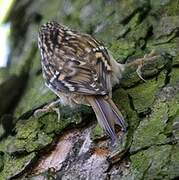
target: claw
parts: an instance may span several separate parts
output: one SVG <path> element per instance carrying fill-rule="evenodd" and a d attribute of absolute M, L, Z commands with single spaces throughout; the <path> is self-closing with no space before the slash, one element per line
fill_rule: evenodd
<path fill-rule="evenodd" d="M 145 83 L 146 81 L 142 76 L 142 72 L 141 70 L 144 64 L 144 62 L 156 60 L 159 56 L 160 58 L 160 55 L 156 55 L 156 54 L 155 50 L 152 50 L 149 54 L 145 54 L 143 58 L 140 58 L 133 61 L 127 64 L 127 66 L 137 66 L 137 68 L 136 72 L 140 79 L 142 79 Z"/>
<path fill-rule="evenodd" d="M 34 115 L 33 113 L 34 117 L 38 118 L 47 113 L 50 112 L 47 108 L 43 107 L 43 108 L 35 110 Z"/>
<path fill-rule="evenodd" d="M 55 111 L 57 113 L 58 117 L 58 122 L 60 119 L 60 111 L 58 107 L 56 107 L 60 102 L 59 98 L 58 100 L 54 101 L 40 109 L 38 109 L 34 112 L 34 116 L 38 118 L 45 114 L 49 112 L 51 112 Z"/>
<path fill-rule="evenodd" d="M 149 54 L 145 54 L 144 57 L 144 59 L 148 58 L 152 58 L 152 57 L 156 56 L 156 50 L 154 48 Z"/>
<path fill-rule="evenodd" d="M 61 116 L 59 108 L 53 108 L 53 111 L 55 111 L 57 115 L 58 118 L 57 119 L 59 123 L 60 119 Z"/>
<path fill-rule="evenodd" d="M 143 65 L 139 65 L 136 71 L 136 72 L 140 79 L 142 79 L 145 83 L 146 81 L 142 76 L 142 74 L 141 69 Z"/>

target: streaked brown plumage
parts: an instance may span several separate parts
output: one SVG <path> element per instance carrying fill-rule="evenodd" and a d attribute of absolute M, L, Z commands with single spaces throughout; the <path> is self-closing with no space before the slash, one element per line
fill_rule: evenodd
<path fill-rule="evenodd" d="M 46 84 L 60 99 L 61 104 L 66 105 L 74 106 L 77 104 L 83 104 L 92 106 L 100 125 L 112 139 L 116 139 L 114 124 L 118 124 L 124 132 L 127 129 L 122 115 L 111 99 L 112 93 L 112 85 L 118 82 L 120 78 L 123 66 L 115 61 L 101 42 L 98 41 L 89 35 L 80 33 L 69 29 L 55 22 L 49 22 L 41 26 L 39 33 L 39 48 L 41 52 L 41 61 L 43 73 L 46 83 Z"/>

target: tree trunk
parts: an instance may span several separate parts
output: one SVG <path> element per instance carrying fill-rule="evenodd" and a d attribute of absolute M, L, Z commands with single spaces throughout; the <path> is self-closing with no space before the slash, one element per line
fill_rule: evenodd
<path fill-rule="evenodd" d="M 98 180 L 109 179 L 114 180 L 123 179 L 177 179 L 179 175 L 179 2 L 175 0 L 156 1 L 152 0 L 109 0 L 89 1 L 55 0 L 51 1 L 19 0 L 14 3 L 7 20 L 12 25 L 10 40 L 11 44 L 10 65 L 5 69 L 0 69 L 0 115 L 1 119 L 0 132 L 1 139 L 0 144 L 0 180 L 9 179 L 64 179 L 81 179 Z M 134 68 L 127 68 L 120 83 L 113 90 L 113 99 L 118 106 L 128 124 L 127 133 L 118 132 L 118 140 L 115 144 L 111 144 L 109 139 L 102 131 L 97 122 L 93 111 L 89 107 L 81 106 L 77 109 L 71 109 L 67 107 L 60 107 L 62 119 L 58 120 L 56 113 L 52 112 L 38 118 L 33 116 L 34 111 L 54 99 L 55 95 L 45 87 L 41 72 L 40 59 L 40 54 L 37 48 L 37 37 L 39 26 L 50 20 L 55 20 L 69 27 L 92 35 L 105 44 L 118 62 L 127 63 L 142 57 L 153 50 L 161 56 L 154 61 L 144 63 L 142 71 L 145 82 L 138 77 Z"/>

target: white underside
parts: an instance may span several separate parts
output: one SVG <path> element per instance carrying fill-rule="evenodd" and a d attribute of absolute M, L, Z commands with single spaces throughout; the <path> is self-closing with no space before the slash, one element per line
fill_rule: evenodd
<path fill-rule="evenodd" d="M 111 67 L 112 71 L 112 87 L 117 84 L 119 84 L 119 82 L 122 77 L 122 72 L 123 72 L 125 67 L 124 66 L 124 65 L 117 62 L 113 57 L 109 51 L 108 51 L 110 58 L 110 60 L 112 68 Z"/>

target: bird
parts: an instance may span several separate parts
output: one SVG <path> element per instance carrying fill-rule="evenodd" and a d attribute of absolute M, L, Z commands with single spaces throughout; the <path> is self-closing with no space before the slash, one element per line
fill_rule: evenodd
<path fill-rule="evenodd" d="M 117 139 L 115 128 L 115 124 L 119 126 L 122 132 L 127 132 L 127 125 L 122 114 L 112 99 L 112 87 L 120 81 L 122 72 L 124 70 L 124 66 L 116 61 L 114 59 L 108 49 L 103 44 L 103 43 L 97 40 L 92 36 L 69 28 L 54 21 L 50 21 L 40 26 L 38 37 L 38 46 L 40 51 L 41 59 L 42 73 L 47 87 L 56 94 L 61 105 L 73 107 L 81 104 L 91 106 L 95 113 L 99 124 L 108 136 L 113 140 Z"/>

